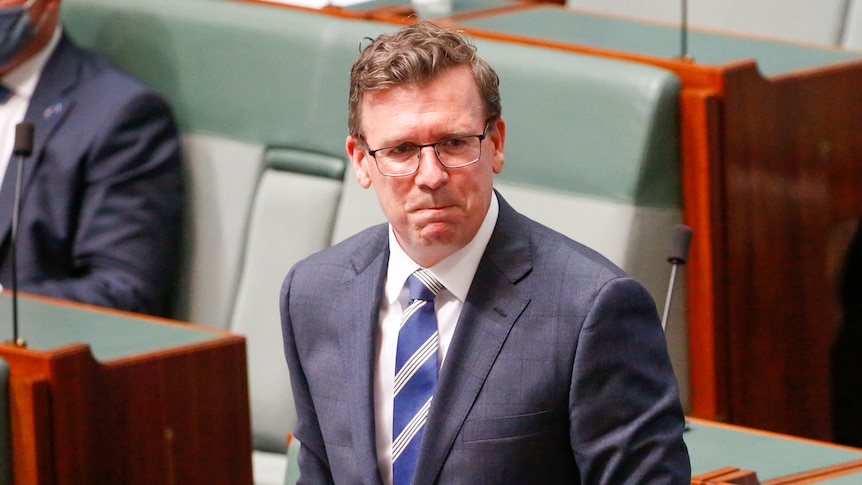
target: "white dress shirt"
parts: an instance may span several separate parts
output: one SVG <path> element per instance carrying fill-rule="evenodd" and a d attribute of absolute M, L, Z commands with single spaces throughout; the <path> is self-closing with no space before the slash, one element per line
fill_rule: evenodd
<path fill-rule="evenodd" d="M 397 241 L 390 224 L 389 233 L 390 258 L 380 311 L 377 363 L 375 375 L 375 411 L 378 466 L 385 485 L 392 484 L 392 443 L 393 387 L 398 333 L 402 313 L 408 302 L 409 294 L 406 284 L 407 277 L 421 267 L 406 254 Z M 479 263 L 495 227 L 499 210 L 496 194 L 492 193 L 491 204 L 483 222 L 473 239 L 464 247 L 429 269 L 445 288 L 435 298 L 435 311 L 438 322 L 439 345 L 438 352 L 438 365 L 442 368 L 462 308 Z"/>

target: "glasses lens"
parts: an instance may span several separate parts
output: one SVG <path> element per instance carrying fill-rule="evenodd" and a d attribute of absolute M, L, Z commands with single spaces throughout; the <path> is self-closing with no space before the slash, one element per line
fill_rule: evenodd
<path fill-rule="evenodd" d="M 374 156 L 381 172 L 388 175 L 402 175 L 412 173 L 418 167 L 419 159 L 418 155 L 419 147 L 414 145 L 400 145 L 398 146 L 385 148 L 377 150 Z"/>
<path fill-rule="evenodd" d="M 435 148 L 441 161 L 446 167 L 455 168 L 468 165 L 474 162 L 480 157 L 480 136 L 467 136 L 444 140 L 436 144 Z"/>

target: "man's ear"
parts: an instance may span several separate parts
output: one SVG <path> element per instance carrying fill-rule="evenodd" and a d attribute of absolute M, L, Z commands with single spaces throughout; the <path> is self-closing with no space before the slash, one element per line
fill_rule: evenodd
<path fill-rule="evenodd" d="M 501 173 L 505 161 L 504 152 L 506 128 L 504 119 L 501 117 L 494 122 L 492 127 L 489 127 L 488 135 L 488 139 L 492 144 L 493 148 L 492 167 L 494 173 Z"/>
<path fill-rule="evenodd" d="M 368 166 L 364 143 L 358 137 L 350 134 L 346 139 L 346 150 L 357 181 L 362 187 L 368 189 L 371 185 L 371 179 Z"/>

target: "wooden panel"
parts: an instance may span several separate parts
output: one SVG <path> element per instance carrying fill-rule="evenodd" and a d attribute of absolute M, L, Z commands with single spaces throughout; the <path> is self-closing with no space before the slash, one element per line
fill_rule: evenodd
<path fill-rule="evenodd" d="M 728 415 L 726 362 L 723 357 L 726 352 L 726 339 L 721 338 L 725 332 L 720 327 L 725 320 L 719 315 L 723 308 L 723 286 L 715 279 L 722 265 L 721 238 L 714 235 L 724 226 L 712 221 L 722 219 L 720 212 L 722 205 L 715 195 L 721 193 L 720 152 L 721 94 L 709 89 L 685 88 L 680 98 L 681 126 L 683 199 L 685 220 L 693 232 L 687 269 L 687 307 L 700 309 L 696 312 L 689 312 L 689 328 L 698 330 L 689 332 L 690 394 L 691 415 L 714 419 L 724 419 Z"/>
<path fill-rule="evenodd" d="M 729 78 L 724 102 L 725 116 L 725 212 L 727 216 L 727 292 L 728 360 L 733 366 L 730 379 L 732 422 L 821 439 L 831 438 L 829 399 L 829 351 L 839 313 L 835 298 L 836 291 L 828 270 L 830 233 L 843 217 L 862 214 L 862 195 L 858 167 L 862 151 L 862 89 L 862 63 L 767 81 L 751 74 Z M 830 173 L 842 173 L 858 190 L 831 191 Z"/>
<path fill-rule="evenodd" d="M 12 439 L 12 464 L 16 482 L 37 485 L 47 485 L 55 483 L 54 476 L 53 456 L 51 442 L 49 387 L 47 381 L 42 379 L 14 379 L 10 376 L 9 390 Z"/>
<path fill-rule="evenodd" d="M 15 484 L 30 485 L 97 483 L 150 484 L 252 484 L 251 439 L 245 345 L 243 337 L 225 334 L 200 342 L 99 362 L 94 360 L 87 345 L 72 345 L 46 352 L 0 344 L 0 355 L 9 363 Z"/>
<path fill-rule="evenodd" d="M 692 485 L 761 485 L 755 472 L 748 470 L 744 470 L 733 467 L 727 467 L 692 477 L 691 482 Z"/>
<path fill-rule="evenodd" d="M 822 482 L 839 477 L 852 474 L 862 473 L 862 460 L 852 461 L 788 476 L 772 480 L 763 481 L 762 485 L 798 485 Z"/>

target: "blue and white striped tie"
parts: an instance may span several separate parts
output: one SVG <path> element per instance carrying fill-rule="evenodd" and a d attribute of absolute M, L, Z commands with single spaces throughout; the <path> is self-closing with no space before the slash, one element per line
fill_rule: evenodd
<path fill-rule="evenodd" d="M 423 431 L 437 379 L 438 365 L 437 361 L 438 341 L 437 322 L 434 309 L 434 299 L 443 286 L 428 270 L 418 270 L 407 279 L 410 296 L 407 308 L 403 311 L 398 339 L 395 370 L 393 420 L 393 485 L 409 485 L 412 481 L 422 439 Z"/>

